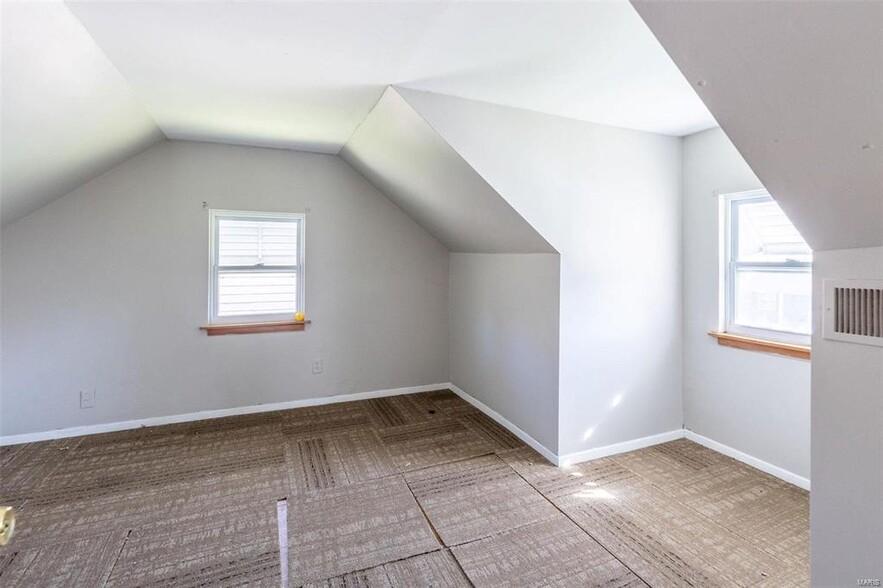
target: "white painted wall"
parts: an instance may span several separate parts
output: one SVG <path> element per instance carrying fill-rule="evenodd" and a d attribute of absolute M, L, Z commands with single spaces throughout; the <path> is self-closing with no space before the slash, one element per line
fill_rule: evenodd
<path fill-rule="evenodd" d="M 883 2 L 657 2 L 633 0 L 633 4 L 724 128 L 814 249 L 814 322 L 811 407 L 812 494 L 811 499 L 812 585 L 817 586 L 855 586 L 860 579 L 883 580 L 883 367 L 883 349 L 825 341 L 820 338 L 821 282 L 831 277 L 883 277 L 883 149 L 883 110 L 880 106 L 883 78 Z"/>
<path fill-rule="evenodd" d="M 395 89 L 389 87 L 375 107 L 349 139 L 339 155 L 442 243 L 449 251 L 477 253 L 555 253 L 554 249 L 401 97 Z"/>
<path fill-rule="evenodd" d="M 883 247 L 815 252 L 814 261 L 814 326 L 812 372 L 812 434 L 811 555 L 812 585 L 817 586 L 856 586 L 858 579 L 883 579 L 883 436 L 883 348 L 824 340 L 821 336 L 823 280 L 851 278 L 883 279 Z"/>
<path fill-rule="evenodd" d="M 452 253 L 450 261 L 450 367 L 452 383 L 504 416 L 551 451 L 557 454 L 558 436 L 559 256 L 555 254 L 484 254 Z"/>
<path fill-rule="evenodd" d="M 806 478 L 810 478 L 810 365 L 807 361 L 719 346 L 707 333 L 719 329 L 720 275 L 720 197 L 714 196 L 764 188 L 761 183 L 720 128 L 688 136 L 683 141 L 683 205 L 684 421 L 687 429 Z"/>
<path fill-rule="evenodd" d="M 561 255 L 561 284 L 559 390 L 559 454 L 564 455 L 678 429 L 682 426 L 681 385 L 681 314 L 680 139 L 578 121 L 480 102 L 399 88 L 401 94 Z"/>
<path fill-rule="evenodd" d="M 429 384 L 448 381 L 448 251 L 338 157 L 287 151 L 165 141 L 43 208 L 2 229 L 2 382 L 0 426 L 3 435 L 373 390 Z M 208 290 L 208 217 L 201 201 L 214 208 L 300 212 L 310 208 L 306 222 L 306 312 L 314 322 L 304 332 L 208 337 L 197 328 L 206 322 Z M 85 388 L 97 390 L 96 408 L 79 410 L 77 393 Z M 310 375 L 310 360 L 324 358 L 324 374 Z"/>

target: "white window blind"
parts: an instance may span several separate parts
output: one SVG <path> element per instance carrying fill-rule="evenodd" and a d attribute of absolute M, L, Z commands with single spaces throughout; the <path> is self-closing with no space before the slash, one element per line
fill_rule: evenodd
<path fill-rule="evenodd" d="M 726 202 L 726 231 L 727 235 L 725 303 L 727 332 L 802 343 L 807 343 L 811 332 L 812 250 L 776 202 L 765 192 L 728 196 Z"/>
<path fill-rule="evenodd" d="M 303 215 L 295 214 L 224 211 L 212 211 L 212 254 L 211 323 L 234 322 L 245 320 L 277 320 L 291 318 L 295 313 L 303 310 Z"/>

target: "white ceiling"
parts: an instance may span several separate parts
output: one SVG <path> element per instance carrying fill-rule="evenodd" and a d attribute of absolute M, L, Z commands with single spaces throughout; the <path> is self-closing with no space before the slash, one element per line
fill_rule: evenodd
<path fill-rule="evenodd" d="M 123 79 L 82 26 L 63 3 L 23 3 L 3 2 L 2 7 L 2 139 L 0 163 L 0 210 L 3 224 L 8 224 L 103 173 L 129 157 L 162 139 L 162 133 Z"/>
<path fill-rule="evenodd" d="M 635 1 L 635 7 L 692 83 L 739 151 L 815 250 L 883 246 L 883 2 L 675 2 Z"/>
<path fill-rule="evenodd" d="M 452 3 L 420 43 L 398 85 L 592 122 L 664 134 L 681 136 L 718 126 L 709 112 L 633 8 L 626 1 L 592 1 L 588 2 L 488 3 Z"/>
<path fill-rule="evenodd" d="M 618 126 L 678 135 L 714 126 L 714 120 L 636 13 L 627 2 L 539 3 L 425 2 L 336 3 L 262 2 L 3 2 L 2 212 L 5 225 L 82 184 L 164 137 L 337 153 L 390 84 L 394 84 Z"/>
<path fill-rule="evenodd" d="M 704 106 L 628 3 L 528 4 L 439 2 L 401 3 L 179 3 L 69 2 L 72 9 L 130 84 L 168 137 L 334 152 L 338 151 L 390 83 L 614 125 L 670 134 L 685 134 L 716 125 Z"/>

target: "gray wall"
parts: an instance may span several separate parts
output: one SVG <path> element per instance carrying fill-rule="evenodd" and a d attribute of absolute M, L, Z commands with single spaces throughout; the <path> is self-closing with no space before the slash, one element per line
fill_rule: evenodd
<path fill-rule="evenodd" d="M 554 453 L 558 450 L 558 382 L 559 256 L 555 254 L 476 254 L 452 253 L 450 263 L 450 296 L 451 382 L 506 417 Z"/>
<path fill-rule="evenodd" d="M 559 401 L 559 455 L 568 454 L 678 429 L 682 426 L 681 385 L 681 182 L 680 139 L 616 128 L 442 95 L 399 89 L 401 95 L 479 174 L 561 254 L 561 285 Z"/>
<path fill-rule="evenodd" d="M 683 211 L 684 315 L 684 419 L 686 427 L 699 434 L 806 478 L 810 478 L 810 363 L 807 361 L 719 346 L 707 333 L 719 329 L 720 275 L 720 199 L 719 195 L 764 188 L 722 130 L 714 129 L 686 137 L 683 144 L 683 173 L 684 195 Z"/>
<path fill-rule="evenodd" d="M 811 553 L 812 585 L 817 586 L 855 586 L 858 579 L 883 579 L 883 348 L 825 340 L 821 337 L 823 284 L 824 279 L 862 278 L 883 279 L 883 247 L 815 252 L 814 261 L 814 323 L 812 373 L 812 433 Z"/>
<path fill-rule="evenodd" d="M 3 229 L 2 246 L 2 435 L 192 412 L 448 381 L 448 251 L 338 157 L 275 150 L 165 141 L 60 199 Z M 304 332 L 208 337 L 197 328 L 206 322 L 208 290 L 208 217 L 201 201 L 213 208 L 301 212 L 310 207 L 306 222 L 306 312 L 314 322 Z M 96 389 L 96 408 L 78 409 L 78 390 Z M 324 374 L 311 375 L 310 360 L 324 358 Z"/>

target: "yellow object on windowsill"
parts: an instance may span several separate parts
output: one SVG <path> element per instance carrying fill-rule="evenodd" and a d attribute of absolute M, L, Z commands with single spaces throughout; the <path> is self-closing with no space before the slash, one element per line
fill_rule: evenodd
<path fill-rule="evenodd" d="M 297 322 L 303 322 L 305 319 L 305 314 L 301 312 L 297 312 L 294 316 L 294 320 Z"/>

